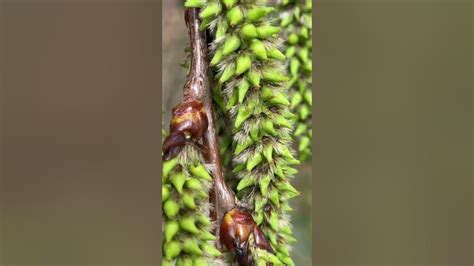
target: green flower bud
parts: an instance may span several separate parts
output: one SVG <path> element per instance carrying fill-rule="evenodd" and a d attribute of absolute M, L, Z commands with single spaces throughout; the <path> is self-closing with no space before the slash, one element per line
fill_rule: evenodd
<path fill-rule="evenodd" d="M 246 39 L 253 39 L 258 37 L 257 30 L 255 26 L 253 24 L 249 23 L 242 26 L 241 30 L 242 36 Z"/>
<path fill-rule="evenodd" d="M 196 206 L 193 195 L 190 193 L 186 193 L 182 195 L 182 201 L 185 207 L 186 207 L 190 209 L 195 209 L 196 207 Z"/>
<path fill-rule="evenodd" d="M 289 25 L 294 21 L 294 17 L 290 15 L 289 15 L 285 17 L 284 17 L 281 22 L 280 25 L 283 27 L 285 27 Z"/>
<path fill-rule="evenodd" d="M 191 165 L 189 168 L 189 170 L 192 175 L 197 177 L 208 181 L 212 181 L 212 177 L 211 177 L 206 169 L 203 165 L 199 163 L 195 166 L 196 165 Z"/>
<path fill-rule="evenodd" d="M 273 233 L 269 234 L 267 234 L 268 240 L 273 246 L 277 246 L 277 234 Z"/>
<path fill-rule="evenodd" d="M 215 38 L 218 39 L 222 38 L 226 33 L 228 29 L 228 25 L 226 21 L 225 20 L 221 20 L 219 21 L 218 21 L 216 29 Z"/>
<path fill-rule="evenodd" d="M 165 186 L 163 184 L 162 189 L 162 201 L 165 202 L 169 197 L 169 189 Z"/>
<path fill-rule="evenodd" d="M 236 34 L 232 35 L 225 40 L 223 48 L 223 55 L 227 55 L 235 51 L 240 47 L 241 43 L 241 41 L 240 39 Z"/>
<path fill-rule="evenodd" d="M 297 192 L 298 193 L 290 192 L 284 192 L 283 194 L 282 192 L 281 198 L 283 201 L 287 201 L 299 195 L 301 193 Z"/>
<path fill-rule="evenodd" d="M 271 103 L 277 105 L 288 105 L 289 107 L 290 103 L 289 100 L 288 100 L 286 95 L 282 93 L 276 92 L 275 91 L 273 97 L 268 101 Z"/>
<path fill-rule="evenodd" d="M 237 187 L 237 191 L 240 191 L 246 188 L 247 187 L 254 185 L 256 182 L 255 178 L 252 176 L 247 176 L 243 178 L 239 181 L 239 183 Z"/>
<path fill-rule="evenodd" d="M 279 27 L 272 26 L 268 25 L 265 25 L 257 27 L 257 33 L 259 38 L 261 39 L 265 39 L 275 34 L 279 33 L 280 29 Z"/>
<path fill-rule="evenodd" d="M 176 157 L 170 160 L 164 161 L 163 162 L 162 168 L 163 170 L 163 175 L 164 177 L 168 176 L 170 171 L 177 165 L 178 161 Z"/>
<path fill-rule="evenodd" d="M 266 261 L 272 263 L 274 265 L 282 265 L 281 261 L 274 255 L 268 252 L 262 253 L 264 252 L 260 253 L 261 257 Z"/>
<path fill-rule="evenodd" d="M 226 108 L 227 112 L 228 111 L 234 107 L 238 102 L 238 92 L 236 92 L 234 91 L 227 103 Z"/>
<path fill-rule="evenodd" d="M 279 253 L 281 253 L 286 256 L 289 256 L 290 254 L 288 248 L 287 248 L 284 246 L 280 246 L 278 249 Z"/>
<path fill-rule="evenodd" d="M 305 39 L 307 39 L 309 36 L 309 32 L 307 28 L 303 27 L 300 32 L 300 36 L 304 38 Z"/>
<path fill-rule="evenodd" d="M 294 16 L 298 19 L 301 15 L 301 10 L 299 6 L 296 6 L 294 10 Z"/>
<path fill-rule="evenodd" d="M 278 49 L 276 48 L 272 48 L 268 50 L 267 49 L 267 53 L 268 57 L 280 60 L 282 60 L 286 59 L 285 55 Z"/>
<path fill-rule="evenodd" d="M 176 266 L 193 266 L 193 262 L 191 258 L 187 257 L 182 257 L 178 258 L 176 262 Z"/>
<path fill-rule="evenodd" d="M 287 181 L 281 181 L 283 182 L 278 182 L 277 185 L 278 189 L 283 191 L 287 191 L 295 193 L 300 193 Z"/>
<path fill-rule="evenodd" d="M 249 147 L 254 143 L 252 139 L 251 138 L 247 138 L 246 140 L 239 143 L 238 142 L 234 152 L 234 155 L 238 155 L 239 154 L 243 151 Z"/>
<path fill-rule="evenodd" d="M 212 21 L 214 19 L 210 17 L 208 18 L 202 19 L 201 24 L 200 22 L 199 30 L 202 31 L 206 30 L 206 29 Z"/>
<path fill-rule="evenodd" d="M 224 110 L 225 109 L 225 105 L 223 97 L 221 91 L 219 89 L 216 89 L 212 90 L 212 97 L 213 99 L 219 107 L 220 108 Z"/>
<path fill-rule="evenodd" d="M 259 133 L 260 131 L 258 127 L 254 126 L 255 127 L 251 128 L 250 133 L 249 131 L 251 139 L 255 142 L 259 141 L 260 138 Z"/>
<path fill-rule="evenodd" d="M 308 72 L 312 72 L 312 60 L 307 60 L 304 64 L 304 70 L 306 70 Z"/>
<path fill-rule="evenodd" d="M 194 266 L 210 266 L 207 261 L 203 258 L 196 258 L 195 260 L 194 258 L 193 265 Z"/>
<path fill-rule="evenodd" d="M 213 246 L 207 243 L 205 243 L 201 245 L 202 250 L 206 253 L 211 255 L 215 257 L 218 257 L 222 255 L 220 251 L 218 250 Z"/>
<path fill-rule="evenodd" d="M 177 221 L 171 220 L 166 222 L 165 221 L 164 229 L 164 233 L 166 242 L 167 242 L 171 241 L 174 236 L 179 232 L 179 225 Z"/>
<path fill-rule="evenodd" d="M 217 16 L 222 10 L 222 6 L 217 2 L 211 2 L 213 3 L 209 3 L 202 11 L 201 10 L 200 17 L 204 19 Z"/>
<path fill-rule="evenodd" d="M 255 216 L 255 221 L 257 225 L 259 225 L 263 222 L 264 218 L 263 212 L 258 212 L 256 218 Z"/>
<path fill-rule="evenodd" d="M 269 7 L 263 7 L 255 6 L 248 11 L 247 15 L 247 19 L 252 22 L 256 22 L 269 13 L 273 11 L 273 8 Z"/>
<path fill-rule="evenodd" d="M 179 223 L 181 228 L 186 231 L 193 234 L 197 234 L 199 231 L 195 224 L 195 220 L 193 218 L 189 217 L 184 217 L 186 218 L 182 218 Z"/>
<path fill-rule="evenodd" d="M 273 93 L 274 93 L 271 88 L 264 86 L 261 90 L 261 97 L 265 100 L 269 100 L 273 97 Z"/>
<path fill-rule="evenodd" d="M 292 229 L 291 229 L 290 225 L 285 225 L 280 228 L 281 232 L 287 235 L 292 235 L 293 233 Z"/>
<path fill-rule="evenodd" d="M 303 63 L 307 62 L 309 57 L 309 52 L 307 48 L 303 47 L 297 51 L 297 54 L 299 58 L 300 58 Z"/>
<path fill-rule="evenodd" d="M 165 256 L 168 260 L 171 260 L 175 258 L 180 254 L 181 250 L 180 244 L 179 243 L 175 241 L 171 241 L 171 242 L 164 243 L 163 248 L 163 249 Z"/>
<path fill-rule="evenodd" d="M 294 237 L 286 235 L 285 236 L 286 240 L 290 243 L 293 243 L 298 241 L 294 238 Z"/>
<path fill-rule="evenodd" d="M 217 50 L 216 51 L 210 63 L 210 66 L 214 66 L 218 64 L 223 58 L 223 50 L 222 48 Z"/>
<path fill-rule="evenodd" d="M 222 0 L 223 3 L 227 9 L 229 9 L 233 7 L 237 2 L 239 0 Z"/>
<path fill-rule="evenodd" d="M 259 153 L 255 153 L 255 155 L 253 157 L 249 158 L 246 164 L 246 167 L 247 171 L 250 171 L 261 162 L 262 162 L 263 158 L 261 154 Z"/>
<path fill-rule="evenodd" d="M 278 124 L 277 125 L 289 128 L 293 127 L 292 126 L 291 124 L 287 119 L 280 115 L 275 115 L 274 118 L 274 124 Z"/>
<path fill-rule="evenodd" d="M 251 71 L 247 72 L 247 76 L 246 74 L 248 80 L 251 84 L 252 85 L 258 88 L 259 86 L 260 88 L 260 83 L 261 75 L 260 73 L 256 71 L 250 70 Z"/>
<path fill-rule="evenodd" d="M 300 152 L 303 151 L 310 146 L 310 139 L 307 137 L 302 137 L 300 140 L 298 147 L 298 149 Z"/>
<path fill-rule="evenodd" d="M 279 231 L 279 219 L 277 214 L 273 211 L 271 211 L 270 216 L 269 223 L 271 228 L 275 231 Z"/>
<path fill-rule="evenodd" d="M 217 239 L 214 235 L 209 232 L 204 230 L 205 231 L 201 231 L 199 235 L 199 238 L 207 241 L 211 240 L 213 241 Z"/>
<path fill-rule="evenodd" d="M 285 169 L 284 168 L 286 174 L 289 175 L 296 175 L 298 172 L 298 170 L 290 166 L 286 166 Z"/>
<path fill-rule="evenodd" d="M 185 186 L 190 189 L 193 190 L 198 191 L 202 191 L 204 189 L 200 181 L 196 179 L 192 178 L 191 178 L 187 180 Z"/>
<path fill-rule="evenodd" d="M 288 43 L 292 45 L 293 45 L 297 44 L 299 39 L 297 34 L 293 33 L 291 33 L 288 38 Z"/>
<path fill-rule="evenodd" d="M 185 7 L 190 8 L 199 8 L 203 7 L 206 1 L 207 0 L 186 0 L 186 2 L 184 4 Z"/>
<path fill-rule="evenodd" d="M 235 122 L 234 128 L 239 129 L 242 124 L 245 121 L 250 117 L 252 116 L 253 111 L 253 107 L 254 107 L 252 103 L 249 103 L 249 105 L 239 108 Z"/>
<path fill-rule="evenodd" d="M 293 57 L 290 61 L 290 74 L 294 76 L 297 76 L 298 70 L 300 66 L 300 61 L 298 59 L 294 58 Z"/>
<path fill-rule="evenodd" d="M 251 51 L 256 55 L 258 59 L 265 60 L 269 57 L 267 57 L 267 53 L 265 47 L 265 46 L 262 41 L 257 40 L 253 40 L 250 46 Z"/>
<path fill-rule="evenodd" d="M 276 70 L 272 68 L 266 68 L 262 73 L 262 78 L 265 80 L 272 82 L 279 82 L 286 81 L 289 79 L 279 71 Z"/>
<path fill-rule="evenodd" d="M 307 103 L 311 106 L 312 104 L 312 91 L 310 90 L 306 90 L 304 94 L 304 98 Z"/>
<path fill-rule="evenodd" d="M 298 124 L 298 125 L 295 130 L 294 132 L 294 136 L 298 136 L 297 137 L 301 135 L 306 131 L 307 127 L 307 125 L 305 124 Z"/>
<path fill-rule="evenodd" d="M 197 216 L 196 221 L 201 224 L 205 226 L 208 226 L 212 224 L 211 220 L 210 219 L 207 215 L 201 214 Z"/>
<path fill-rule="evenodd" d="M 184 172 L 179 172 L 174 174 L 173 174 L 170 179 L 172 184 L 180 194 L 182 193 L 182 189 L 184 184 L 186 180 L 186 176 Z"/>
<path fill-rule="evenodd" d="M 296 265 L 295 264 L 291 258 L 289 256 L 282 253 L 278 253 L 277 256 L 280 260 L 280 261 L 284 263 L 284 265 L 292 266 Z"/>
<path fill-rule="evenodd" d="M 273 122 L 271 120 L 267 119 L 262 124 L 262 128 L 264 131 L 272 136 L 275 136 L 277 133 L 275 129 L 274 130 Z"/>
<path fill-rule="evenodd" d="M 245 54 L 237 57 L 236 62 L 235 75 L 239 75 L 250 69 L 251 65 L 252 65 L 252 61 L 250 56 Z"/>
<path fill-rule="evenodd" d="M 298 117 L 297 116 L 287 109 L 283 110 L 282 110 L 281 114 L 286 118 L 290 120 L 294 120 Z"/>
<path fill-rule="evenodd" d="M 290 108 L 292 108 L 292 109 L 299 105 L 302 102 L 303 98 L 300 93 L 296 92 L 291 96 L 291 103 Z"/>
<path fill-rule="evenodd" d="M 190 239 L 185 241 L 184 240 L 182 248 L 184 252 L 194 255 L 201 256 L 203 252 L 202 251 L 199 247 L 198 243 L 197 243 L 196 239 Z"/>
<path fill-rule="evenodd" d="M 291 46 L 286 49 L 286 53 L 285 54 L 287 58 L 289 58 L 293 56 L 296 52 L 296 48 L 295 46 Z"/>
<path fill-rule="evenodd" d="M 164 212 L 169 219 L 174 218 L 179 211 L 180 208 L 179 207 L 178 203 L 171 199 L 169 199 L 164 203 L 163 208 Z"/>
<path fill-rule="evenodd" d="M 270 200 L 278 209 L 280 205 L 279 197 L 279 194 L 277 189 L 271 189 L 270 188 L 269 193 L 268 195 Z"/>
<path fill-rule="evenodd" d="M 235 72 L 235 64 L 231 64 L 226 67 L 219 80 L 219 81 L 221 84 L 227 81 L 234 76 Z"/>
<path fill-rule="evenodd" d="M 289 150 L 287 146 L 282 146 L 281 149 L 281 155 L 286 158 L 288 162 L 293 163 L 291 162 L 297 161 L 294 157 L 290 150 Z M 294 162 L 297 163 L 299 162 Z"/>
<path fill-rule="evenodd" d="M 242 103 L 245 97 L 248 90 L 249 90 L 250 86 L 249 82 L 244 77 L 240 83 L 238 87 L 238 102 L 241 103 Z"/>
<path fill-rule="evenodd" d="M 310 112 L 309 108 L 305 105 L 303 105 L 299 110 L 299 114 L 301 119 L 304 120 L 306 120 L 310 114 Z"/>
<path fill-rule="evenodd" d="M 259 182 L 260 190 L 262 195 L 267 195 L 269 183 L 270 183 L 271 179 L 270 175 L 267 175 L 265 176 L 259 180 Z"/>
<path fill-rule="evenodd" d="M 244 16 L 242 10 L 237 6 L 235 6 L 228 11 L 226 16 L 227 20 L 231 26 L 234 26 L 238 24 L 243 21 Z"/>

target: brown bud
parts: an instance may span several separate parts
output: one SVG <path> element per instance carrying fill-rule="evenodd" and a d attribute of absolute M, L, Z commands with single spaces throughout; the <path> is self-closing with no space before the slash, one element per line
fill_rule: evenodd
<path fill-rule="evenodd" d="M 256 224 L 251 215 L 247 210 L 239 208 L 234 208 L 226 213 L 220 228 L 220 237 L 221 241 L 230 252 L 235 252 L 239 265 L 251 265 L 252 261 L 251 255 L 248 249 L 249 244 L 248 240 L 251 234 L 253 234 L 254 241 L 255 246 L 259 248 L 264 249 L 270 252 L 274 252 L 260 229 Z"/>
<path fill-rule="evenodd" d="M 173 132 L 165 138 L 162 149 L 164 154 L 163 155 L 163 160 L 168 160 L 176 156 L 183 148 L 186 144 L 186 138 L 183 132 L 179 131 L 175 131 L 177 132 Z"/>
<path fill-rule="evenodd" d="M 208 126 L 208 122 L 206 113 L 203 105 L 201 101 L 190 99 L 185 101 L 174 107 L 172 111 L 173 115 L 170 125 L 170 131 L 171 133 L 179 131 L 183 133 L 185 136 L 196 140 L 202 137 Z"/>

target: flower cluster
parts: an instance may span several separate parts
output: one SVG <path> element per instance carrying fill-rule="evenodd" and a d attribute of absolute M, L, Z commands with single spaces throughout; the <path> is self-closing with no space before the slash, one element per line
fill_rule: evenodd
<path fill-rule="evenodd" d="M 201 7 L 202 28 L 212 31 L 211 58 L 210 64 L 215 72 L 215 82 L 214 91 L 221 100 L 220 106 L 224 109 L 230 120 L 232 142 L 229 148 L 232 153 L 233 174 L 240 180 L 236 188 L 239 199 L 251 207 L 254 220 L 269 241 L 275 255 L 262 250 L 253 252 L 255 263 L 259 265 L 268 263 L 294 265 L 290 255 L 290 243 L 296 240 L 292 236 L 289 213 L 291 209 L 288 203 L 289 199 L 299 194 L 289 181 L 297 172 L 291 165 L 299 163 L 294 156 L 291 148 L 293 126 L 298 117 L 290 110 L 291 103 L 288 98 L 288 78 L 286 74 L 286 57 L 280 50 L 283 41 L 279 37 L 280 28 L 273 24 L 269 15 L 274 9 L 263 4 L 257 4 L 255 0 L 188 0 L 185 5 L 189 7 Z"/>
<path fill-rule="evenodd" d="M 216 238 L 212 232 L 214 227 L 210 219 L 209 191 L 212 185 L 212 178 L 204 162 L 198 143 L 207 127 L 207 119 L 201 103 L 196 101 L 185 101 L 173 109 L 173 116 L 170 126 L 170 133 L 166 138 L 163 144 L 163 174 L 162 185 L 163 217 L 164 222 L 163 231 L 164 238 L 163 243 L 163 265 L 193 265 L 197 266 L 216 265 L 221 254 L 215 247 Z"/>
<path fill-rule="evenodd" d="M 311 128 L 312 84 L 312 0 L 281 0 L 279 6 L 280 24 L 283 29 L 282 34 L 286 41 L 285 49 L 285 54 L 288 59 L 288 69 L 291 77 L 290 81 L 287 85 L 291 94 L 290 98 L 291 108 L 298 116 L 294 132 L 298 145 L 299 159 L 304 161 L 310 158 L 311 154 L 311 146 L 312 132 Z"/>

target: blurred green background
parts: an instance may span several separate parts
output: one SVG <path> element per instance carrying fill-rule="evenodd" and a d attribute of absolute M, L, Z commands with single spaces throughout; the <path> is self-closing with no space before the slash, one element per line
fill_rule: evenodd
<path fill-rule="evenodd" d="M 163 1 L 163 24 L 162 53 L 163 67 L 162 71 L 163 77 L 163 87 L 162 94 L 164 114 L 163 118 L 167 129 L 170 117 L 170 109 L 182 99 L 182 90 L 185 80 L 187 70 L 180 65 L 186 57 L 184 49 L 189 42 L 188 32 L 184 22 L 184 10 L 181 1 Z M 294 244 L 293 257 L 296 265 L 311 265 L 312 241 L 312 211 L 312 198 L 311 175 L 312 170 L 310 161 L 298 167 L 299 173 L 295 178 L 293 183 L 297 189 L 301 192 L 300 196 L 293 199 L 290 203 L 294 209 L 292 216 L 295 238 L 299 241 Z"/>

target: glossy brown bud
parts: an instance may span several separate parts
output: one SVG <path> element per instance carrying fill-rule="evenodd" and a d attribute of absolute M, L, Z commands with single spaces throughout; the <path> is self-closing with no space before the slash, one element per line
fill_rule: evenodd
<path fill-rule="evenodd" d="M 235 253 L 239 264 L 244 266 L 252 264 L 252 258 L 248 248 L 249 246 L 248 239 L 253 233 L 254 245 L 257 247 L 268 251 L 273 252 L 272 248 L 262 232 L 253 219 L 251 215 L 247 210 L 240 208 L 234 208 L 226 213 L 220 228 L 220 237 L 221 241 L 229 251 Z"/>
<path fill-rule="evenodd" d="M 173 115 L 170 125 L 170 131 L 171 133 L 179 131 L 183 133 L 187 137 L 192 139 L 197 140 L 202 137 L 208 126 L 208 122 L 206 113 L 203 105 L 201 101 L 190 99 L 185 101 L 174 107 L 172 111 Z"/>
<path fill-rule="evenodd" d="M 173 132 L 165 138 L 162 149 L 164 154 L 163 155 L 163 160 L 168 160 L 174 157 L 183 149 L 186 144 L 186 138 L 183 132 L 179 131 L 175 131 L 177 132 Z"/>

